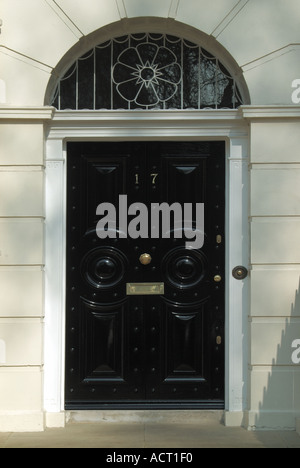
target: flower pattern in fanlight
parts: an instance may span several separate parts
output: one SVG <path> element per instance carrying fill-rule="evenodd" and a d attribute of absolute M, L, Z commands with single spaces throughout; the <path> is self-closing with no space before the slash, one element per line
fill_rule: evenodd
<path fill-rule="evenodd" d="M 172 98 L 176 93 L 181 80 L 182 74 L 181 66 L 177 62 L 177 58 L 173 52 L 167 48 L 151 43 L 141 43 L 135 48 L 130 47 L 123 51 L 119 56 L 117 62 L 114 67 L 112 76 L 118 92 L 122 98 L 129 102 L 133 102 L 140 106 L 148 106 L 153 107 Z"/>

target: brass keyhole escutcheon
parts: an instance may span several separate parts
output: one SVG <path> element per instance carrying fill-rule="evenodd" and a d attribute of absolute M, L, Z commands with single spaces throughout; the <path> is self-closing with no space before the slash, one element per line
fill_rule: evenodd
<path fill-rule="evenodd" d="M 140 256 L 139 260 L 142 265 L 146 265 L 145 266 L 150 264 L 152 260 L 152 258 L 150 254 L 146 253 L 145 253 Z"/>

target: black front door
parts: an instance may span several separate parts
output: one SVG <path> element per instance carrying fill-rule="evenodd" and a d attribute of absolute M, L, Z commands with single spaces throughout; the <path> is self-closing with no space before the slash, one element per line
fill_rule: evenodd
<path fill-rule="evenodd" d="M 66 409 L 111 408 L 224 408 L 224 319 L 225 249 L 224 228 L 225 206 L 225 142 L 148 142 L 82 143 L 68 143 L 67 188 L 68 197 L 67 206 L 66 356 Z M 204 230 L 199 220 L 200 206 L 204 211 Z M 200 243 L 193 244 L 192 234 Z"/>

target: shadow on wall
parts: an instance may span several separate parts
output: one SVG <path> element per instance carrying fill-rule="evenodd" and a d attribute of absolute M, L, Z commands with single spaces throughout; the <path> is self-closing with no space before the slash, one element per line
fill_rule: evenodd
<path fill-rule="evenodd" d="M 258 367 L 253 377 L 255 379 L 252 385 L 252 391 L 255 392 L 255 388 L 264 388 L 262 398 L 259 403 L 258 410 L 255 415 L 254 421 L 249 421 L 250 429 L 260 429 L 295 430 L 296 417 L 300 417 L 300 279 L 299 285 L 295 295 L 295 299 L 291 306 L 291 312 L 290 317 L 286 318 L 278 317 L 267 324 L 270 330 L 270 334 L 265 336 L 265 342 L 268 347 L 271 345 L 270 339 L 275 342 L 275 337 L 278 337 L 278 330 L 281 329 L 281 341 L 277 340 L 278 343 L 276 356 L 269 365 Z"/>

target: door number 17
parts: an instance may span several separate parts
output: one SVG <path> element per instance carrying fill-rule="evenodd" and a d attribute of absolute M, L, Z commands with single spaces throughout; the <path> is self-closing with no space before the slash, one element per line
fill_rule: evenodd
<path fill-rule="evenodd" d="M 157 178 L 159 174 L 157 173 L 152 173 L 153 174 L 150 174 L 151 179 L 152 177 L 152 185 L 156 185 Z M 135 174 L 135 185 L 139 185 L 140 184 L 139 179 L 139 174 Z"/>

